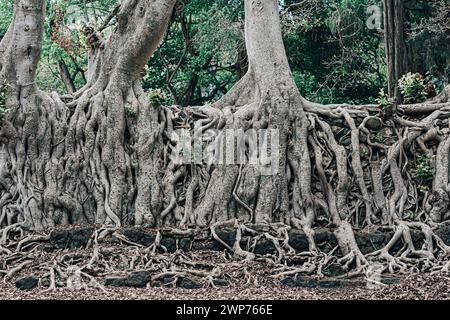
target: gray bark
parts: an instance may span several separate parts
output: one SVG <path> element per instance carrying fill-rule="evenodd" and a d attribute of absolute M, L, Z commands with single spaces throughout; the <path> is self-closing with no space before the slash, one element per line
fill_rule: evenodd
<path fill-rule="evenodd" d="M 76 88 L 73 80 L 69 70 L 66 64 L 62 58 L 58 63 L 58 65 L 60 76 L 64 84 L 67 91 L 67 93 L 72 94 L 76 91 Z"/>

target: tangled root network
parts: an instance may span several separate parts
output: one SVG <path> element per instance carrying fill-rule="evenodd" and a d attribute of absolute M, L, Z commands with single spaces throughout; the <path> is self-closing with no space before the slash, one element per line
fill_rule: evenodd
<path fill-rule="evenodd" d="M 211 105 L 186 107 L 160 105 L 143 90 L 139 80 L 141 71 L 163 38 L 175 1 L 129 0 L 119 9 L 117 27 L 107 41 L 92 29 L 90 36 L 90 75 L 85 87 L 68 96 L 42 92 L 36 86 L 34 68 L 38 63 L 42 36 L 43 0 L 30 0 L 27 9 L 17 4 L 13 23 L 0 44 L 0 83 L 8 83 L 7 115 L 0 125 L 0 274 L 6 282 L 30 266 L 45 271 L 49 289 L 55 289 L 59 278 L 68 279 L 75 273 L 83 281 L 102 287 L 96 276 L 117 273 L 124 264 L 128 270 L 150 270 L 154 277 L 198 277 L 211 284 L 223 275 L 220 266 L 202 269 L 185 253 L 166 256 L 159 235 L 152 246 L 145 247 L 128 239 L 121 231 L 123 226 L 149 227 L 172 232 L 178 238 L 188 238 L 202 230 L 222 245 L 235 263 L 261 260 L 273 262 L 274 278 L 303 273 L 321 275 L 326 266 L 337 263 L 351 276 L 373 271 L 394 273 L 412 271 L 449 272 L 450 239 L 439 237 L 439 230 L 447 228 L 450 220 L 449 199 L 450 104 L 448 87 L 438 97 L 420 104 L 393 105 L 383 109 L 375 105 L 323 105 L 304 100 L 292 77 L 282 40 L 277 1 L 245 1 L 248 72 L 223 98 Z M 84 252 L 65 253 L 48 261 L 39 261 L 39 245 L 49 240 L 51 229 L 59 225 L 97 225 L 96 231 Z M 355 231 L 370 233 L 378 231 L 390 236 L 384 247 L 362 253 L 355 238 Z M 193 140 L 193 149 L 224 151 L 224 161 L 192 156 L 178 138 L 181 130 Z M 299 252 L 292 244 L 292 229 L 301 230 L 308 242 L 308 250 Z M 262 240 L 272 242 L 276 254 L 265 256 L 254 253 L 254 244 Z M 317 244 L 317 229 L 326 229 L 332 232 L 334 240 L 324 247 Z M 13 27 L 25 18 L 35 22 L 26 37 Z M 123 243 L 123 249 L 108 250 L 101 241 L 113 238 Z M 220 237 L 222 228 L 234 229 L 233 244 Z M 15 47 L 27 48 L 29 55 L 14 60 Z M 255 142 L 268 148 L 267 158 L 261 150 L 248 148 Z M 237 156 L 237 138 L 245 146 Z M 239 137 L 236 132 L 252 133 Z M 261 132 L 271 133 L 267 138 Z"/>

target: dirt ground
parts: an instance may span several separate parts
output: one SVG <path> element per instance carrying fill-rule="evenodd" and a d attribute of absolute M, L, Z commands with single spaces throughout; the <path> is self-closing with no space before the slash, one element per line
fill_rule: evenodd
<path fill-rule="evenodd" d="M 27 299 L 74 300 L 161 300 L 184 299 L 195 300 L 199 299 L 230 300 L 236 299 L 245 300 L 257 299 L 272 300 L 329 300 L 386 299 L 390 300 L 399 299 L 415 299 L 419 300 L 436 299 L 450 299 L 450 275 L 438 274 L 413 274 L 398 276 L 395 284 L 377 286 L 370 288 L 364 281 L 359 281 L 359 285 L 351 286 L 341 286 L 330 288 L 316 288 L 294 287 L 283 285 L 281 279 L 277 279 L 270 276 L 273 272 L 268 264 L 255 262 L 251 262 L 241 266 L 235 264 L 226 271 L 229 283 L 227 287 L 214 288 L 206 285 L 202 288 L 196 289 L 188 289 L 168 287 L 129 288 L 125 287 L 105 287 L 106 291 L 93 288 L 78 290 L 66 288 L 58 288 L 54 291 L 44 291 L 46 288 L 36 288 L 29 290 L 19 290 L 15 285 L 13 280 L 6 282 L 0 280 L 0 300 Z M 206 263 L 221 263 L 224 256 L 216 253 L 205 253 L 200 258 Z M 19 276 L 29 275 L 30 270 L 24 270 Z M 246 275 L 250 274 L 250 278 L 242 276 L 244 268 Z"/>

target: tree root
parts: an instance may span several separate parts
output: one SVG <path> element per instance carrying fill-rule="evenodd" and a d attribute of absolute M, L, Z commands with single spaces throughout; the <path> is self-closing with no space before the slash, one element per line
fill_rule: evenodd
<path fill-rule="evenodd" d="M 2 258 L 3 264 L 0 268 L 0 275 L 5 282 L 10 281 L 27 269 L 34 273 L 41 274 L 39 285 L 45 292 L 65 289 L 72 290 L 85 290 L 92 287 L 102 291 L 109 291 L 101 279 L 111 276 L 128 277 L 134 272 L 148 272 L 152 275 L 149 284 L 161 283 L 165 286 L 178 286 L 183 279 L 189 279 L 206 287 L 217 287 L 217 280 L 234 276 L 222 270 L 239 269 L 247 283 L 255 283 L 246 268 L 251 263 L 262 261 L 270 262 L 271 267 L 271 278 L 282 279 L 302 274 L 324 277 L 323 270 L 331 264 L 339 263 L 347 273 L 339 277 L 367 276 L 368 281 L 377 281 L 371 274 L 374 266 L 383 266 L 377 272 L 405 273 L 413 271 L 449 272 L 448 256 L 450 256 L 450 248 L 425 224 L 398 221 L 394 235 L 385 247 L 365 255 L 353 246 L 354 234 L 349 232 L 350 224 L 344 223 L 335 232 L 339 245 L 328 252 L 314 251 L 298 252 L 290 246 L 288 227 L 282 224 L 246 224 L 234 219 L 216 223 L 211 229 L 211 235 L 229 251 L 233 254 L 231 261 L 227 258 L 218 264 L 202 265 L 195 262 L 195 258 L 198 253 L 178 250 L 171 254 L 166 253 L 167 249 L 161 251 L 161 234 L 176 234 L 182 238 L 190 238 L 196 231 L 188 230 L 166 229 L 159 231 L 152 246 L 144 247 L 129 240 L 117 230 L 99 240 L 99 235 L 105 233 L 103 228 L 95 230 L 87 251 L 58 254 L 52 259 L 41 260 L 39 250 L 23 252 L 17 248 L 24 248 L 24 244 L 49 237 L 29 235 L 10 243 L 9 252 L 5 252 Z M 269 241 L 274 245 L 275 253 L 262 256 L 253 252 L 256 243 L 263 240 Z M 412 228 L 425 234 L 424 248 L 418 250 L 410 246 Z M 218 237 L 222 228 L 235 229 L 234 243 L 229 245 Z M 439 250 L 427 251 L 428 241 L 434 242 Z M 393 252 L 394 246 L 401 241 L 405 244 L 403 249 Z M 119 239 L 120 244 L 107 246 L 108 240 Z M 243 245 L 244 235 L 248 240 L 246 249 Z M 424 268 L 418 269 L 419 263 Z"/>

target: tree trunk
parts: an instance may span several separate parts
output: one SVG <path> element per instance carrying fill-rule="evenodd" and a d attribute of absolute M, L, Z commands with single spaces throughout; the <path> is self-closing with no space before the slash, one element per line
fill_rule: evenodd
<path fill-rule="evenodd" d="M 408 71 L 407 62 L 407 55 L 405 39 L 404 22 L 404 9 L 403 0 L 384 0 L 384 22 L 386 53 L 388 72 L 388 92 L 390 97 L 396 97 L 400 102 L 401 96 L 398 87 L 398 80 Z"/>
<path fill-rule="evenodd" d="M 90 59 L 93 69 L 87 85 L 74 95 L 74 100 L 65 104 L 56 94 L 49 95 L 38 90 L 35 85 L 35 71 L 39 59 L 44 15 L 44 0 L 22 0 L 16 2 L 15 16 L 7 35 L 1 43 L 2 53 L 1 79 L 5 78 L 11 90 L 8 103 L 10 117 L 2 127 L 2 136 L 8 140 L 8 144 L 2 144 L 2 168 L 11 168 L 5 175 L 2 192 L 3 210 L 9 219 L 32 229 L 42 229 L 61 223 L 103 223 L 118 226 L 135 218 L 129 215 L 136 196 L 135 185 L 145 178 L 134 174 L 135 161 L 139 162 L 139 155 L 131 151 L 130 143 L 134 143 L 132 120 L 125 118 L 125 106 L 129 105 L 139 113 L 147 114 L 147 109 L 151 109 L 138 86 L 140 72 L 161 41 L 170 18 L 175 0 L 170 1 L 130 0 L 123 4 L 118 15 L 118 26 L 106 43 L 95 33 L 90 35 Z"/>
<path fill-rule="evenodd" d="M 72 94 L 76 91 L 75 85 L 69 70 L 66 64 L 62 58 L 58 63 L 59 71 L 62 80 L 64 84 L 67 91 L 67 93 Z"/>

